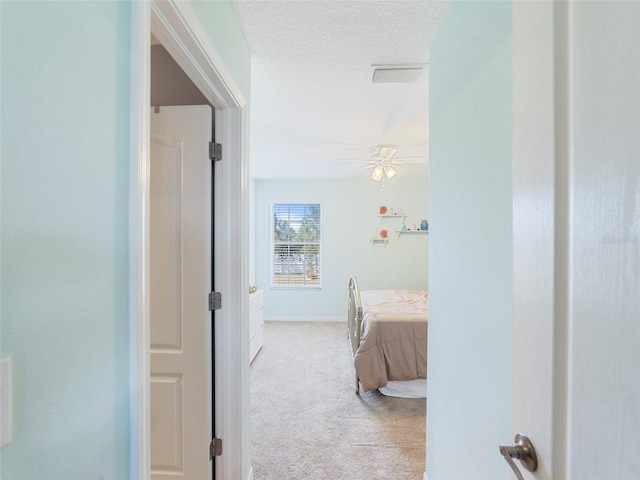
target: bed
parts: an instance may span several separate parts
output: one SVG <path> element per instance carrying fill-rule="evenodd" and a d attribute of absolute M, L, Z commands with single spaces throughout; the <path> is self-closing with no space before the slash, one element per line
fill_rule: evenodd
<path fill-rule="evenodd" d="M 366 392 L 385 387 L 389 381 L 398 381 L 426 379 L 427 331 L 427 292 L 419 290 L 368 290 L 361 293 L 356 276 L 350 276 L 349 283 L 348 332 L 354 361 L 356 393 L 360 393 L 360 384 Z"/>

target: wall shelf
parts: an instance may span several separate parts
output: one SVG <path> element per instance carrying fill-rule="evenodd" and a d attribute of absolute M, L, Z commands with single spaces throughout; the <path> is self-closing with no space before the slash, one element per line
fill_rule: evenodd
<path fill-rule="evenodd" d="M 404 221 L 406 218 L 406 214 L 402 213 L 397 213 L 399 214 L 382 214 L 378 215 L 380 221 L 381 223 L 383 219 L 388 218 L 400 218 Z"/>
<path fill-rule="evenodd" d="M 388 239 L 376 238 L 374 239 L 370 239 L 369 241 L 372 248 L 375 244 L 384 244 L 382 245 L 386 247 L 386 245 L 389 241 Z"/>
<path fill-rule="evenodd" d="M 407 228 L 406 223 L 407 215 L 403 210 L 397 211 L 393 209 L 389 209 L 385 206 L 381 206 L 380 211 L 386 212 L 378 214 L 379 223 L 382 224 L 385 219 L 401 219 L 401 227 L 395 227 L 395 230 L 390 230 L 390 232 L 395 231 L 398 240 L 402 234 L 415 235 L 421 235 L 428 234 L 428 229 L 426 230 L 417 229 L 416 224 L 412 224 L 414 228 L 410 229 Z M 389 242 L 386 229 L 383 229 L 374 233 L 369 241 L 371 248 L 376 244 L 381 244 L 386 247 Z M 427 223 L 424 220 L 420 222 Z"/>
<path fill-rule="evenodd" d="M 430 230 L 396 230 L 397 238 L 398 236 L 399 239 L 402 234 L 416 235 L 414 234 L 428 234 Z"/>

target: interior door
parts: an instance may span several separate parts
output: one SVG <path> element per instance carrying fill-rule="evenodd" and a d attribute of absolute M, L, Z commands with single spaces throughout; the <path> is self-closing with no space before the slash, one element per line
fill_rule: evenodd
<path fill-rule="evenodd" d="M 212 438 L 212 373 L 211 314 L 208 309 L 208 296 L 212 286 L 212 170 L 212 162 L 207 158 L 212 129 L 212 109 L 208 106 L 170 106 L 151 111 L 150 223 L 150 265 L 151 437 L 151 478 L 202 479 L 212 478 L 212 463 L 209 459 L 209 445 Z"/>
<path fill-rule="evenodd" d="M 516 462 L 525 479 L 632 479 L 640 477 L 640 408 L 640 382 L 635 381 L 640 363 L 640 234 L 639 196 L 640 188 L 640 86 L 640 5 L 636 2 L 513 2 L 514 121 L 514 321 L 512 429 L 529 437 L 537 453 L 538 469 L 531 474 Z"/>
<path fill-rule="evenodd" d="M 534 445 L 539 463 L 535 476 L 540 479 L 561 478 L 553 475 L 554 462 L 560 461 L 561 445 L 554 445 L 553 417 L 554 395 L 560 395 L 566 384 L 554 362 L 561 362 L 554 350 L 554 341 L 561 342 L 554 327 L 564 320 L 557 309 L 561 300 L 556 294 L 565 260 L 562 256 L 562 231 L 557 228 L 565 219 L 554 220 L 564 212 L 557 210 L 563 200 L 557 196 L 561 187 L 556 164 L 567 159 L 557 157 L 555 139 L 557 120 L 555 112 L 554 45 L 554 2 L 513 2 L 513 92 L 514 138 L 513 187 L 514 303 L 512 397 L 512 432 L 526 435 Z M 525 477 L 528 473 L 516 462 Z M 505 440 L 505 444 L 513 443 L 513 437 Z M 506 473 L 510 469 L 505 462 Z M 554 391 L 554 382 L 558 382 Z"/>

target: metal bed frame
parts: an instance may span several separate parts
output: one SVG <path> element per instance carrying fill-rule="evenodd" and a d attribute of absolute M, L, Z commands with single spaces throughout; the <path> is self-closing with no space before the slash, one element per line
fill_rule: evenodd
<path fill-rule="evenodd" d="M 354 356 L 360 344 L 363 315 L 363 311 L 361 301 L 360 291 L 356 276 L 352 275 L 349 279 L 348 288 L 349 293 L 348 312 L 348 320 L 347 324 L 348 328 L 348 334 L 351 346 L 352 356 Z M 359 394 L 360 390 L 359 388 L 360 384 L 357 371 L 355 373 L 355 383 L 356 393 Z"/>

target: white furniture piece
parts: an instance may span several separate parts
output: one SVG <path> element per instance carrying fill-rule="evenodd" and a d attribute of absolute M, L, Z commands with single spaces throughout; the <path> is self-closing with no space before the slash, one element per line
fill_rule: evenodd
<path fill-rule="evenodd" d="M 264 309 L 263 296 L 264 290 L 258 290 L 250 295 L 250 358 L 250 362 L 252 362 L 257 353 L 262 346 L 263 342 L 264 321 L 264 317 L 263 313 Z"/>

